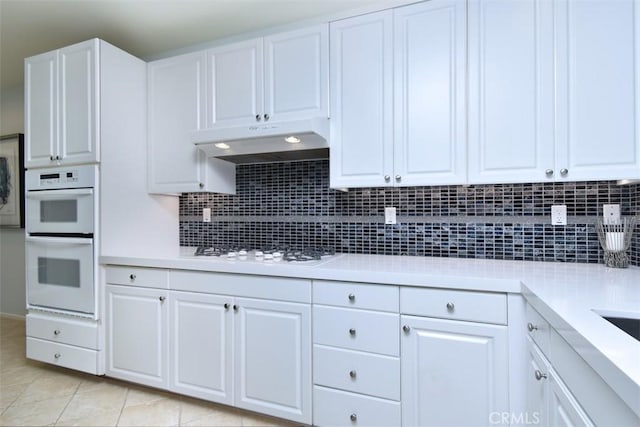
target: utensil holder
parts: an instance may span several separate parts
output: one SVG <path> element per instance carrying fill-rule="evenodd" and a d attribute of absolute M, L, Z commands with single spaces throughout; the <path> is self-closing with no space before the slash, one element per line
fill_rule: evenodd
<path fill-rule="evenodd" d="M 637 217 L 623 217 L 620 222 L 614 223 L 606 223 L 601 219 L 596 219 L 596 230 L 600 244 L 604 251 L 604 262 L 606 266 L 616 268 L 624 268 L 628 267 L 629 259 L 627 252 L 630 246 L 635 225 L 637 221 Z"/>

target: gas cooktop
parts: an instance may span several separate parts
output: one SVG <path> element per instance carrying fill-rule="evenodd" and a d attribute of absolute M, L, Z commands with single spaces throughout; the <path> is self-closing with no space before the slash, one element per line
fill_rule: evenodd
<path fill-rule="evenodd" d="M 316 265 L 331 258 L 336 256 L 335 250 L 329 248 L 319 247 L 296 248 L 286 247 L 270 247 L 255 249 L 248 249 L 244 246 L 216 247 L 199 246 L 194 251 L 193 256 L 198 257 L 207 257 L 229 261 L 250 262 L 275 263 L 282 262 L 303 263 L 306 265 Z"/>

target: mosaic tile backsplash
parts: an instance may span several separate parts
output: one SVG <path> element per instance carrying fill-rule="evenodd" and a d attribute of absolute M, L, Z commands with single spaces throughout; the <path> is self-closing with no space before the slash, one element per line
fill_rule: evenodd
<path fill-rule="evenodd" d="M 180 242 L 182 246 L 215 246 L 244 245 L 252 247 L 278 246 L 325 246 L 344 253 L 403 255 L 594 263 L 602 262 L 602 253 L 594 227 L 595 219 L 602 214 L 602 204 L 613 203 L 621 205 L 623 215 L 640 215 L 640 184 L 619 187 L 613 181 L 583 182 L 353 189 L 346 192 L 329 189 L 329 165 L 327 160 L 301 162 L 243 165 L 237 166 L 237 194 L 233 196 L 205 193 L 187 193 L 180 196 Z M 568 226 L 554 226 L 550 224 L 551 204 L 566 204 L 568 213 Z M 635 230 L 630 253 L 632 265 L 640 265 L 640 230 Z M 384 206 L 397 207 L 398 225 L 384 225 Z M 200 220 L 204 207 L 212 208 L 212 223 L 204 223 Z"/>

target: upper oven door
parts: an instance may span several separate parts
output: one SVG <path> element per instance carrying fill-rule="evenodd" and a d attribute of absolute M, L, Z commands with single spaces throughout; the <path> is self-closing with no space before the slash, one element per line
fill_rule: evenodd
<path fill-rule="evenodd" d="M 57 234 L 67 233 L 82 234 L 94 234 L 94 194 L 92 188 L 73 189 L 28 191 L 26 205 L 26 231 L 30 234 L 36 233 Z"/>
<path fill-rule="evenodd" d="M 94 251 L 92 238 L 46 237 L 36 237 L 26 236 L 26 270 L 27 298 L 28 306 L 61 310 L 91 314 L 95 313 Z"/>

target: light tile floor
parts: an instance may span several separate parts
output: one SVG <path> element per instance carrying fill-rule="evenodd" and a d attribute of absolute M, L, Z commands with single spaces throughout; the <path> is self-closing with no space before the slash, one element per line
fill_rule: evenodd
<path fill-rule="evenodd" d="M 222 426 L 226 427 L 241 426 L 293 426 L 286 421 L 228 407 L 204 401 L 104 377 L 98 377 L 26 359 L 25 354 L 25 325 L 23 320 L 0 316 L 0 426 Z"/>

